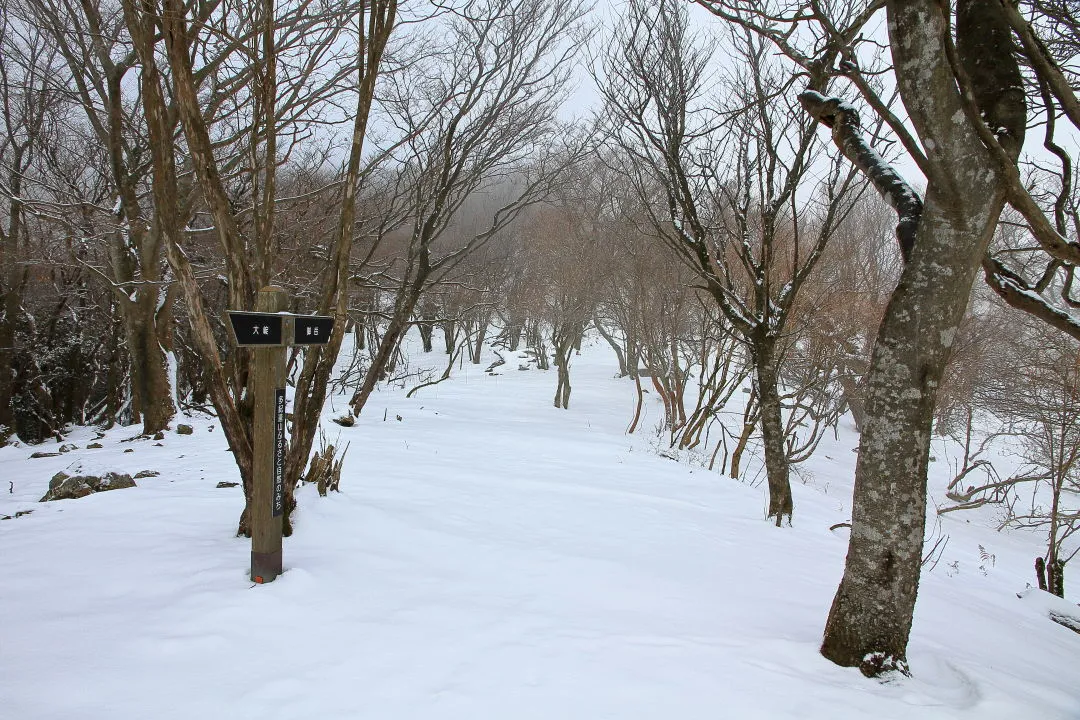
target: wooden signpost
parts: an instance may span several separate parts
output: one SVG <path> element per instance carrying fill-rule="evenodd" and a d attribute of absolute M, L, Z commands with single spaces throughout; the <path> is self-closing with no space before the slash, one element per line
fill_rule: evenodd
<path fill-rule="evenodd" d="M 272 582 L 282 571 L 282 534 L 284 506 L 284 476 L 286 452 L 286 397 L 285 388 L 286 350 L 289 345 L 319 345 L 328 343 L 334 323 L 333 317 L 296 315 L 283 312 L 287 302 L 286 293 L 279 288 L 271 287 L 259 290 L 255 312 L 227 311 L 236 346 L 252 348 L 253 438 L 252 496 L 249 510 L 252 538 L 250 577 L 256 583 Z"/>

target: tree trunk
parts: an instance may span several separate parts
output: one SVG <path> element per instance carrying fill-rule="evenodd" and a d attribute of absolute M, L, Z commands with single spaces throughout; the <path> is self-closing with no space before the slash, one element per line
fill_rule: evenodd
<path fill-rule="evenodd" d="M 857 431 L 861 432 L 865 422 L 866 414 L 864 400 L 864 391 L 852 376 L 851 377 L 846 371 L 841 375 L 840 382 L 843 393 L 844 400 L 850 412 Z"/>
<path fill-rule="evenodd" d="M 512 352 L 516 352 L 519 348 L 524 322 L 524 320 L 515 316 L 511 313 L 509 322 L 506 328 L 505 333 L 508 344 L 508 349 Z"/>
<path fill-rule="evenodd" d="M 456 329 L 455 324 L 452 320 L 448 320 L 442 323 L 442 328 L 444 336 L 445 352 L 447 354 L 452 354 L 456 345 Z"/>
<path fill-rule="evenodd" d="M 790 472 L 778 385 L 778 373 L 772 355 L 776 351 L 772 348 L 757 348 L 755 364 L 760 423 L 762 435 L 765 465 L 769 490 L 768 517 L 774 519 L 777 527 L 781 526 L 784 515 L 792 522 L 793 504 L 789 476 Z"/>
<path fill-rule="evenodd" d="M 825 631 L 822 654 L 839 665 L 858 666 L 869 676 L 893 669 L 906 670 L 906 649 L 919 582 L 926 509 L 926 476 L 937 387 L 957 328 L 966 308 L 973 278 L 994 230 L 1004 199 L 1000 191 L 974 163 L 963 194 L 951 197 L 931 185 L 911 260 L 888 306 L 874 349 L 868 380 L 865 420 L 856 472 L 851 533 L 844 577 L 835 597 Z"/>
<path fill-rule="evenodd" d="M 349 276 L 355 208 L 366 129 L 382 55 L 396 20 L 397 0 L 378 0 L 363 6 L 357 24 L 360 53 L 358 57 L 358 94 L 348 160 L 343 180 L 333 258 L 329 275 L 332 281 L 324 286 L 318 310 L 323 314 L 333 313 L 335 321 L 328 345 L 309 349 L 296 384 L 293 407 L 294 411 L 293 430 L 285 468 L 286 494 L 286 522 L 283 533 L 290 534 L 291 511 L 295 506 L 294 492 L 310 456 L 331 376 L 348 326 Z M 363 338 L 362 328 L 358 327 L 358 342 Z"/>
<path fill-rule="evenodd" d="M 601 337 L 609 344 L 615 353 L 619 367 L 619 377 L 626 377 L 628 374 L 628 368 L 626 354 L 620 345 L 611 334 L 607 332 L 603 324 L 598 317 L 594 317 L 593 323 Z"/>
<path fill-rule="evenodd" d="M 123 326 L 123 319 L 119 316 L 118 301 L 111 303 L 112 315 L 110 326 L 110 341 L 111 348 L 107 378 L 105 416 L 102 425 L 108 429 L 115 425 L 122 403 L 124 373 L 122 364 L 123 358 L 122 346 Z"/>
<path fill-rule="evenodd" d="M 491 312 L 478 314 L 477 323 L 476 334 L 472 344 L 470 355 L 470 359 L 473 364 L 480 364 L 482 356 L 483 343 L 489 326 L 491 321 Z"/>
<path fill-rule="evenodd" d="M 421 337 L 423 352 L 428 353 L 433 352 L 433 339 L 434 325 L 432 322 L 422 320 L 417 325 Z"/>
<path fill-rule="evenodd" d="M 890 670 L 906 671 L 906 650 L 920 577 L 926 508 L 926 476 L 937 386 L 958 324 L 967 306 L 971 285 L 1002 206 L 1002 194 L 983 178 L 971 178 L 966 196 L 976 206 L 966 207 L 956 198 L 941 198 L 933 186 L 927 200 L 914 251 L 889 304 L 873 351 L 867 389 L 866 414 L 856 471 L 851 533 L 844 575 L 832 605 L 822 647 L 823 656 L 843 666 L 857 666 L 870 677 Z"/>
<path fill-rule="evenodd" d="M 1035 566 L 1037 581 L 1039 589 L 1046 591 L 1048 590 L 1048 586 L 1046 572 L 1046 565 L 1044 557 L 1037 557 L 1035 560 Z"/>
<path fill-rule="evenodd" d="M 967 304 L 973 279 L 997 225 L 1004 195 L 1000 172 L 980 140 L 974 123 L 983 123 L 978 111 L 966 106 L 957 91 L 956 70 L 950 62 L 949 20 L 935 0 L 894 0 L 888 3 L 889 33 L 898 86 L 908 114 L 927 145 L 927 196 L 910 254 L 879 328 L 867 378 L 866 413 L 855 477 L 851 533 L 844 575 L 830 610 L 821 651 L 825 657 L 843 666 L 857 666 L 869 677 L 893 670 L 907 671 L 906 650 L 920 578 L 926 506 L 926 477 L 934 410 L 939 380 Z M 1019 70 L 1012 57 L 1010 36 L 998 4 L 963 0 L 958 3 L 958 36 L 962 36 L 962 63 L 1014 75 L 1014 81 L 979 90 L 983 115 L 1017 153 L 1023 137 L 1023 93 L 1018 123 L 1014 93 L 1021 87 Z"/>
<path fill-rule="evenodd" d="M 122 302 L 122 307 L 126 307 L 125 324 L 130 365 L 133 408 L 143 424 L 143 433 L 149 435 L 165 430 L 175 414 L 172 383 L 168 358 L 162 341 L 163 335 L 171 346 L 172 327 L 158 327 L 158 318 L 171 318 L 171 312 L 158 313 L 159 291 L 158 286 L 140 287 L 136 303 Z"/>
<path fill-rule="evenodd" d="M 113 276 L 117 283 L 118 307 L 123 320 L 129 366 L 131 394 L 131 422 L 143 422 L 143 433 L 149 435 L 165 429 L 175 413 L 168 363 L 159 341 L 164 339 L 171 346 L 172 327 L 158 328 L 159 304 L 164 307 L 169 301 L 158 302 L 165 290 L 158 285 L 162 279 L 162 239 L 160 222 L 148 225 L 137 196 L 134 171 L 127 169 L 123 125 L 122 71 L 114 67 L 107 72 L 107 103 L 109 126 L 105 141 L 127 226 L 111 235 L 109 258 Z M 164 316 L 171 318 L 171 312 L 164 312 Z"/>
<path fill-rule="evenodd" d="M 532 320 L 526 324 L 526 338 L 525 336 L 526 347 L 534 350 L 538 369 L 545 370 L 549 370 L 549 361 L 543 339 L 543 332 L 541 324 L 539 320 Z"/>
<path fill-rule="evenodd" d="M 744 422 L 742 430 L 731 456 L 731 464 L 729 476 L 733 479 L 738 479 L 741 471 L 741 459 L 750 438 L 756 426 L 755 422 Z"/>
<path fill-rule="evenodd" d="M 573 350 L 574 340 L 574 333 L 568 333 L 563 336 L 554 338 L 555 361 L 557 369 L 557 387 L 554 399 L 554 407 L 562 409 L 568 409 L 571 390 L 569 369 L 570 357 Z"/>

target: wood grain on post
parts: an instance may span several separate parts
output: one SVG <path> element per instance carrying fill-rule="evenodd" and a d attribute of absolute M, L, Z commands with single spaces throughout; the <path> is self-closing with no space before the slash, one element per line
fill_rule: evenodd
<path fill-rule="evenodd" d="M 275 420 L 276 410 L 275 405 L 276 391 L 285 386 L 285 348 L 281 346 L 253 347 L 253 485 L 250 512 L 252 530 L 251 579 L 255 582 L 272 582 L 282 571 L 282 519 L 273 515 L 274 488 Z M 269 287 L 258 291 L 256 310 L 260 312 L 280 312 L 286 309 L 287 295 L 281 288 Z"/>

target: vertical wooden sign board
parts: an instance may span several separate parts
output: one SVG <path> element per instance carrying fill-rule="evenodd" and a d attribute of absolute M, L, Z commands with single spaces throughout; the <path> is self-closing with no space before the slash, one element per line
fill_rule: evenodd
<path fill-rule="evenodd" d="M 253 359 L 252 375 L 253 385 L 253 484 L 249 513 L 252 535 L 250 577 L 255 582 L 272 582 L 282 571 L 282 522 L 274 517 L 274 496 L 275 462 L 277 439 L 277 397 L 279 388 L 284 393 L 285 375 L 284 317 L 275 314 L 286 308 L 286 294 L 278 288 L 264 288 L 257 293 L 256 310 L 271 315 L 263 318 L 263 333 L 257 337 L 260 341 L 277 340 L 275 344 L 262 344 L 252 349 Z"/>
<path fill-rule="evenodd" d="M 229 311 L 230 326 L 237 346 L 252 348 L 253 422 L 253 483 L 249 515 L 252 537 L 250 577 L 256 583 L 272 582 L 282 571 L 282 533 L 285 508 L 286 412 L 286 350 L 289 345 L 327 344 L 334 324 L 333 318 L 318 316 L 298 316 L 282 312 L 287 304 L 286 294 L 281 289 L 272 287 L 259 290 L 255 312 Z"/>

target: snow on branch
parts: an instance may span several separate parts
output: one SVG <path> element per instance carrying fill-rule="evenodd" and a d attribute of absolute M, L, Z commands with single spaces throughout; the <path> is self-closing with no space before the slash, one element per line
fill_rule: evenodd
<path fill-rule="evenodd" d="M 981 260 L 987 285 L 1009 305 L 1032 315 L 1074 338 L 1080 340 L 1080 321 L 1064 310 L 1051 304 L 1031 286 L 1023 277 L 1007 268 L 1004 264 L 988 255 Z"/>
<path fill-rule="evenodd" d="M 873 149 L 862 135 L 859 114 L 855 107 L 839 98 L 825 96 L 813 90 L 806 90 L 798 96 L 801 105 L 816 120 L 831 129 L 833 140 L 844 156 L 856 166 L 872 183 L 898 214 L 896 232 L 904 262 L 908 261 L 913 248 L 923 205 L 921 197 L 885 159 Z"/>

